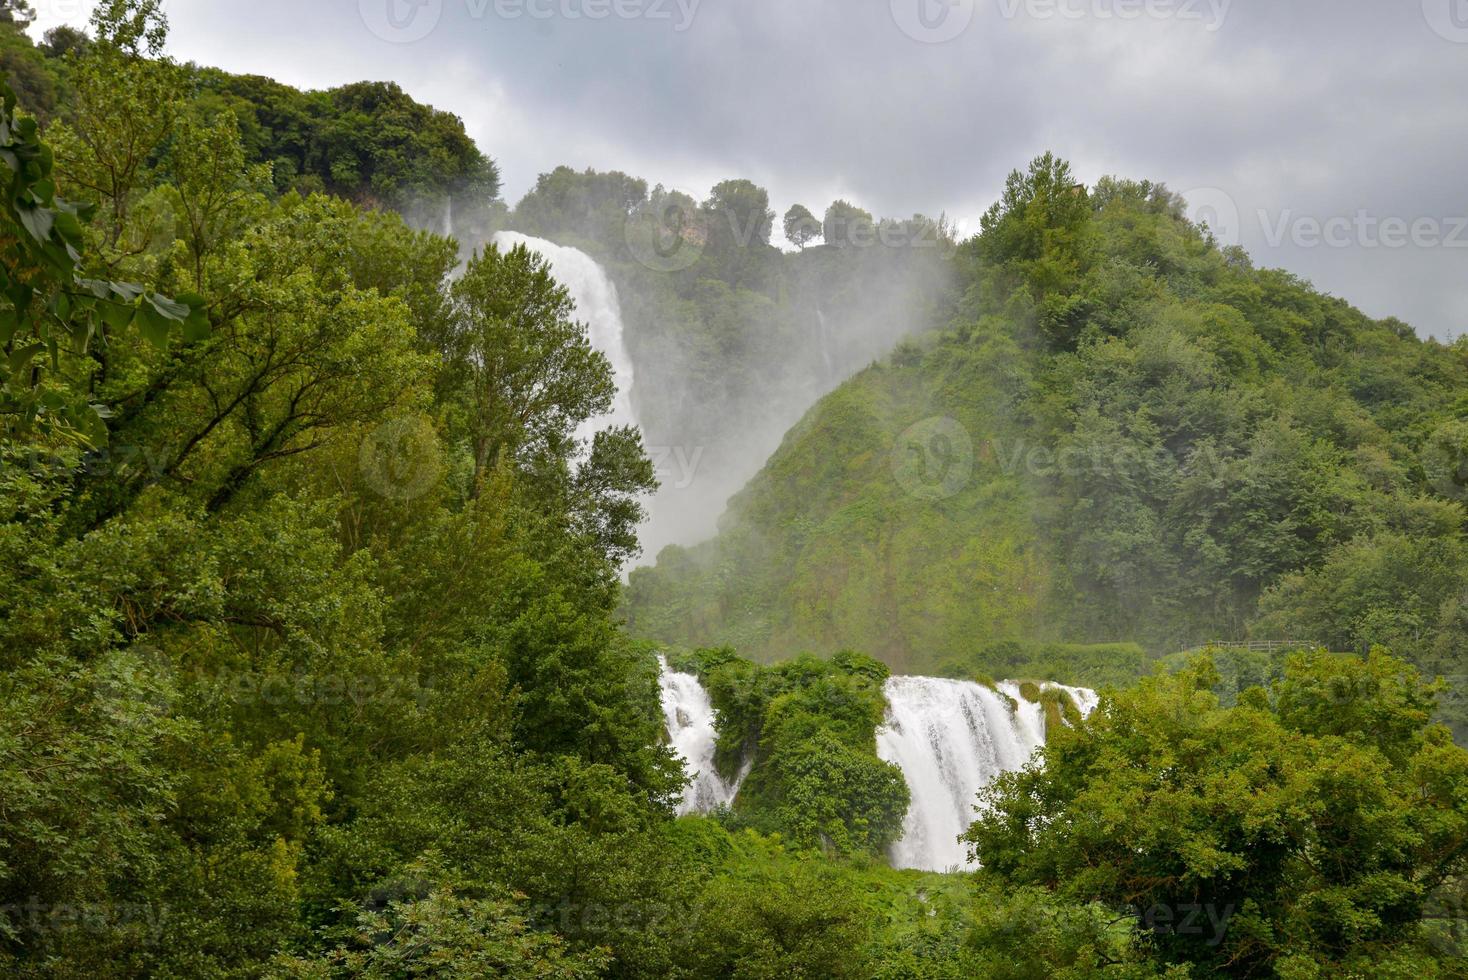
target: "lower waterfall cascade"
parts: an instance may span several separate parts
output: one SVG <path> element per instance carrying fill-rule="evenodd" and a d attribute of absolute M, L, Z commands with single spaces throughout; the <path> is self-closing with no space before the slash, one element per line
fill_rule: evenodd
<path fill-rule="evenodd" d="M 725 781 L 715 767 L 716 732 L 715 725 L 716 714 L 706 691 L 696 676 L 671 670 L 660 657 L 660 691 L 666 731 L 671 745 L 683 761 L 692 779 L 677 807 L 677 814 L 704 813 L 732 802 L 748 767 L 731 782 Z"/>
<path fill-rule="evenodd" d="M 892 866 L 939 872 L 974 868 L 959 837 L 974 820 L 978 792 L 1003 772 L 1021 769 L 1045 742 L 1044 707 L 1022 697 L 1018 682 L 1002 682 L 991 688 L 974 682 L 915 676 L 892 676 L 884 684 L 888 713 L 876 733 L 878 757 L 900 768 L 912 796 L 900 839 L 891 847 Z M 668 739 L 693 777 L 677 808 L 678 814 L 705 813 L 732 802 L 749 765 L 730 783 L 720 777 L 714 765 L 716 709 L 696 676 L 673 671 L 661 659 L 660 694 Z M 1066 692 L 1083 716 L 1095 709 L 1099 696 L 1087 689 L 1047 683 L 1041 687 Z"/>

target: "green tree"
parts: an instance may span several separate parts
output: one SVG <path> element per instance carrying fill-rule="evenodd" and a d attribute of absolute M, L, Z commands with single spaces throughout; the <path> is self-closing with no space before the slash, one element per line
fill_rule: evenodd
<path fill-rule="evenodd" d="M 804 205 L 794 204 L 786 212 L 783 219 L 783 228 L 786 239 L 802 251 L 807 244 L 822 235 L 822 225 Z"/>
<path fill-rule="evenodd" d="M 0 24 L 12 25 L 19 29 L 24 30 L 34 21 L 36 15 L 28 0 L 0 0 Z"/>
<path fill-rule="evenodd" d="M 575 449 L 573 435 L 579 424 L 610 409 L 615 387 L 609 362 L 589 341 L 585 324 L 574 320 L 575 307 L 566 289 L 555 282 L 544 259 L 519 245 L 504 253 L 493 245 L 470 260 L 453 289 L 459 323 L 446 352 L 460 382 L 472 436 L 475 480 L 481 482 L 488 469 L 503 462 L 526 467 L 538 459 L 556 463 L 568 459 Z"/>
<path fill-rule="evenodd" d="M 1135 691 L 1111 694 L 1084 725 L 1055 733 L 1044 751 L 1044 766 L 1004 775 L 982 794 L 980 816 L 966 836 L 986 875 L 1004 885 L 1043 887 L 1072 902 L 1099 901 L 1119 915 L 1130 915 L 1162 964 L 1191 964 L 1197 976 L 1267 971 L 1292 977 L 1426 968 L 1437 959 L 1421 928 L 1424 908 L 1435 892 L 1464 871 L 1468 753 L 1428 721 L 1437 692 L 1408 665 L 1377 652 L 1364 661 L 1319 652 L 1294 656 L 1273 688 L 1244 691 L 1236 708 L 1222 709 L 1209 689 L 1218 677 L 1206 658 L 1176 676 L 1144 680 Z"/>
<path fill-rule="evenodd" d="M 822 223 L 822 235 L 825 243 L 839 248 L 869 246 L 875 244 L 876 224 L 870 213 L 844 200 L 837 200 L 827 207 Z"/>

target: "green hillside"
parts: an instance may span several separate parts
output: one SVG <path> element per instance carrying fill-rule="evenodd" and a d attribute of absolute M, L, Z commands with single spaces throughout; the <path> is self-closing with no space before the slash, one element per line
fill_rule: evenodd
<path fill-rule="evenodd" d="M 1384 644 L 1443 674 L 1461 673 L 1468 630 L 1461 604 L 1468 578 L 1463 541 L 1463 447 L 1468 441 L 1468 346 L 1421 340 L 1401 321 L 1373 319 L 1282 271 L 1261 269 L 1185 219 L 1181 200 L 1158 184 L 1107 179 L 1088 189 L 1076 185 L 1065 164 L 1046 156 L 1011 177 L 1003 197 L 955 258 L 963 294 L 945 333 L 901 348 L 819 402 L 727 510 L 719 538 L 692 548 L 670 548 L 632 575 L 625 608 L 634 633 L 678 646 L 728 644 L 761 659 L 850 648 L 869 651 L 900 671 L 929 672 L 956 658 L 982 670 L 1014 656 L 1014 642 L 1136 643 L 1158 656 L 1217 639 L 1272 636 L 1357 651 Z"/>

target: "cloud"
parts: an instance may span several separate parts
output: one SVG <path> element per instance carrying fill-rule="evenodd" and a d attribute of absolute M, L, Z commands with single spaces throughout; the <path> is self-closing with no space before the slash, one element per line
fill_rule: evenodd
<path fill-rule="evenodd" d="M 462 115 L 475 139 L 501 163 L 511 200 L 558 163 L 622 170 L 700 195 L 722 176 L 749 176 L 768 187 L 779 210 L 798 200 L 817 211 L 840 195 L 884 215 L 946 212 L 971 227 L 1010 170 L 1047 148 L 1068 157 L 1087 181 L 1108 173 L 1163 181 L 1176 190 L 1219 188 L 1238 204 L 1243 242 L 1259 264 L 1286 268 L 1380 316 L 1394 314 L 1439 337 L 1468 329 L 1468 241 L 1387 247 L 1352 238 L 1343 244 L 1310 244 L 1295 226 L 1354 217 L 1444 222 L 1468 216 L 1462 137 L 1468 118 L 1468 23 L 1459 0 L 1413 0 L 1399 4 L 1342 4 L 1325 0 L 879 0 L 346 0 L 305 4 L 294 0 L 168 0 L 175 56 L 318 88 L 363 78 L 391 78 L 419 98 Z M 1283 217 L 1290 235 L 1266 235 Z"/>

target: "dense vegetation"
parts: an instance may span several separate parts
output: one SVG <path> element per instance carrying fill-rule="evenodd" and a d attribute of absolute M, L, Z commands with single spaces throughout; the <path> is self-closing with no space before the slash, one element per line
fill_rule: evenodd
<path fill-rule="evenodd" d="M 881 683 L 890 675 L 883 663 L 859 654 L 841 652 L 827 661 L 806 655 L 766 668 L 724 650 L 700 650 L 672 664 L 676 668 L 691 669 L 701 678 L 719 715 L 718 764 L 722 775 L 730 779 L 749 770 L 725 823 L 780 835 L 798 847 L 840 855 L 880 856 L 899 835 L 910 798 L 900 770 L 876 757 L 875 733 L 886 709 Z"/>
<path fill-rule="evenodd" d="M 228 108 L 240 132 L 241 148 L 248 162 L 271 165 L 270 177 L 278 191 L 329 192 L 360 203 L 381 204 L 418 215 L 442 214 L 447 207 L 459 207 L 468 218 L 492 209 L 500 187 L 497 167 L 474 145 L 457 116 L 417 103 L 394 84 L 363 82 L 323 91 L 303 92 L 264 77 L 235 75 L 190 64 L 170 66 L 176 83 L 191 90 L 194 114 L 213 118 Z M 114 100 L 113 112 L 125 105 L 128 92 L 89 93 L 88 66 L 107 50 L 92 51 L 92 38 L 71 27 L 52 28 L 38 45 L 21 29 L 34 19 L 27 3 L 5 0 L 0 11 L 0 63 L 23 108 L 43 121 L 66 116 L 73 106 L 106 97 Z M 153 156 L 147 163 L 165 166 L 171 140 L 166 132 L 162 139 L 133 149 Z M 137 52 L 156 51 L 162 37 L 141 35 L 126 42 Z M 161 10 L 161 3 L 138 4 L 138 9 Z"/>
<path fill-rule="evenodd" d="M 964 290 L 945 333 L 905 345 L 822 400 L 790 434 L 759 476 L 733 501 L 718 541 L 661 554 L 657 567 L 633 573 L 628 616 L 639 634 L 688 647 L 726 643 L 765 660 L 803 650 L 861 649 L 904 671 L 921 672 L 1003 642 L 1139 643 L 1154 656 L 1242 637 L 1298 640 L 1361 652 L 1384 645 L 1436 674 L 1462 675 L 1468 649 L 1463 474 L 1468 427 L 1468 346 L 1423 341 L 1397 320 L 1375 321 L 1280 271 L 1255 269 L 1238 249 L 1224 249 L 1183 217 L 1181 201 L 1160 185 L 1108 179 L 1088 190 L 1075 184 L 1065 164 L 1046 156 L 1013 177 L 978 235 L 959 250 Z M 1008 668 L 997 662 L 975 665 L 997 675 Z"/>
<path fill-rule="evenodd" d="M 880 860 L 908 803 L 899 775 L 874 755 L 887 666 L 844 652 L 767 667 L 718 649 L 683 655 L 720 706 L 721 766 L 754 765 L 737 806 L 712 818 L 672 818 L 684 774 L 662 742 L 655 652 L 617 623 L 651 465 L 635 430 L 576 439 L 613 397 L 610 367 L 537 256 L 488 248 L 465 258 L 456 243 L 373 207 L 489 180 L 494 168 L 446 121 L 419 135 L 416 110 L 387 87 L 347 87 L 366 101 L 322 99 L 170 63 L 153 0 L 107 0 L 88 33 L 48 39 L 45 53 L 13 31 L 24 4 L 0 0 L 0 37 L 65 96 L 6 97 L 0 139 L 0 971 L 9 977 L 969 977 L 1462 976 L 1468 755 L 1428 721 L 1442 692 L 1403 661 L 1308 654 L 1279 664 L 1238 654 L 1110 694 L 1088 722 L 1068 714 L 1044 764 L 999 783 L 970 838 L 987 870 L 976 876 L 915 874 Z M 1392 585 L 1392 533 L 1408 546 L 1425 539 L 1392 513 L 1444 522 L 1457 505 L 1414 495 L 1432 476 L 1387 466 L 1415 399 L 1375 432 L 1386 442 L 1378 462 L 1399 481 L 1374 485 L 1355 505 L 1386 516 L 1378 533 L 1321 551 L 1364 577 L 1313 578 L 1305 565 L 1276 588 L 1269 613 L 1319 616 L 1325 630 L 1402 629 L 1395 592 L 1373 592 L 1366 626 L 1336 620 L 1354 583 Z M 1001 638 L 952 652 L 945 671 L 1038 674 L 1041 667 L 1102 681 L 1141 669 L 1144 650 Z M 332 114 L 382 111 L 385 140 L 277 167 L 301 132 L 333 132 Z M 933 350 L 1007 352 L 1017 380 L 1083 352 L 1004 340 L 999 321 L 943 339 Z M 849 205 L 832 208 L 804 262 L 886 262 L 847 247 L 866 221 Z M 1213 252 L 1161 205 L 1130 204 L 1203 260 Z M 869 378 L 940 371 L 938 354 L 908 350 Z M 293 131 L 271 113 L 302 106 L 315 123 Z M 418 159 L 440 136 L 459 162 Z M 809 465 L 845 472 L 850 460 L 816 453 Z M 740 254 L 710 245 L 725 277 Z M 724 189 L 730 200 L 758 198 L 751 185 Z"/>

